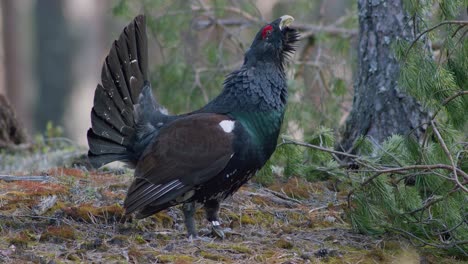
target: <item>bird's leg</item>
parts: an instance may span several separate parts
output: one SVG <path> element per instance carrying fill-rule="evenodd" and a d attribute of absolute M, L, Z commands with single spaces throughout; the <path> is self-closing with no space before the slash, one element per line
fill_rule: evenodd
<path fill-rule="evenodd" d="M 185 223 L 188 234 L 188 237 L 196 238 L 197 236 L 196 228 L 194 219 L 194 215 L 196 211 L 196 207 L 195 202 L 191 202 L 183 204 L 183 208 L 184 218 Z"/>
<path fill-rule="evenodd" d="M 215 200 L 210 200 L 206 202 L 204 206 L 205 208 L 207 219 L 211 224 L 212 228 L 212 234 L 221 238 L 224 239 L 225 236 L 223 231 L 221 227 L 218 215 L 220 205 L 219 201 Z"/>

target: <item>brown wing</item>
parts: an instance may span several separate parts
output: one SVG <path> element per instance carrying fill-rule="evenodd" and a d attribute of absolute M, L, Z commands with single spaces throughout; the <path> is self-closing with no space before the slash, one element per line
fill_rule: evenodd
<path fill-rule="evenodd" d="M 189 190 L 217 175 L 225 168 L 233 154 L 233 142 L 235 121 L 224 115 L 203 113 L 187 116 L 174 121 L 161 130 L 155 142 L 146 149 L 138 163 L 135 172 L 135 180 L 129 189 L 124 205 L 128 214 L 141 209 L 147 205 L 156 205 L 166 203 L 175 199 Z"/>

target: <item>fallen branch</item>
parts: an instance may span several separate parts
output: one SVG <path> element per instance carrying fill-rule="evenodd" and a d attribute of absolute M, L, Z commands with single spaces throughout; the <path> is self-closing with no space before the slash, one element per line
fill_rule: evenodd
<path fill-rule="evenodd" d="M 0 180 L 7 181 L 7 182 L 12 181 L 32 181 L 49 182 L 53 180 L 53 177 L 47 176 L 23 176 L 5 175 L 0 175 Z"/>
<path fill-rule="evenodd" d="M 264 189 L 267 193 L 268 192 L 282 199 L 289 201 L 291 201 L 298 204 L 302 204 L 301 201 L 298 200 L 287 196 L 287 195 L 280 193 L 266 188 Z"/>
<path fill-rule="evenodd" d="M 295 201 L 291 201 L 288 199 L 284 199 L 283 197 L 279 197 L 276 195 L 265 191 L 265 193 L 256 192 L 252 192 L 244 191 L 245 194 L 251 197 L 255 197 L 253 196 L 265 198 L 274 203 L 280 205 L 285 206 L 290 208 L 294 208 L 297 207 L 297 203 Z"/>
<path fill-rule="evenodd" d="M 26 218 L 39 219 L 43 219 L 51 221 L 58 221 L 62 219 L 60 219 L 55 217 L 51 217 L 38 215 L 28 215 L 24 214 L 18 215 L 12 215 L 0 214 L 0 218 L 14 218 L 12 219 L 19 218 Z"/>
<path fill-rule="evenodd" d="M 53 196 L 49 196 L 41 200 L 41 202 L 37 205 L 32 208 L 32 212 L 36 215 L 43 215 L 44 213 L 55 205 L 57 201 L 57 196 L 55 195 L 51 195 Z"/>

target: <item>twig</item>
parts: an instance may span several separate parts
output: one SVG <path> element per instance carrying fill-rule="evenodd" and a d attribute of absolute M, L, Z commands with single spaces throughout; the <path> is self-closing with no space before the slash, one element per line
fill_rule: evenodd
<path fill-rule="evenodd" d="M 243 10 L 233 6 L 219 7 L 201 6 L 203 7 L 192 6 L 192 11 L 209 11 L 222 10 L 236 14 L 241 16 L 247 20 L 254 23 L 258 23 L 262 22 L 261 20 L 251 15 L 247 12 L 243 11 Z"/>
<path fill-rule="evenodd" d="M 278 147 L 282 145 L 290 144 L 295 145 L 312 148 L 315 149 L 331 153 L 345 156 L 357 159 L 359 159 L 359 156 L 343 152 L 334 150 L 307 143 L 293 140 L 289 139 L 282 138 L 282 143 L 279 144 Z"/>
<path fill-rule="evenodd" d="M 468 218 L 466 214 L 465 214 L 460 222 L 452 227 L 446 230 L 443 230 L 437 233 L 436 234 L 436 235 L 440 235 L 450 233 L 453 231 L 455 231 L 457 228 L 466 223 L 468 223 Z"/>
<path fill-rule="evenodd" d="M 328 208 L 328 205 L 323 205 L 325 206 L 322 206 L 315 208 L 309 210 L 309 213 L 313 213 L 312 212 Z"/>
<path fill-rule="evenodd" d="M 369 140 L 372 141 L 373 144 L 383 152 L 389 156 L 401 167 L 403 167 L 403 164 L 392 154 L 388 151 L 383 148 L 373 137 L 369 137 Z"/>
<path fill-rule="evenodd" d="M 48 182 L 52 181 L 53 177 L 47 176 L 23 176 L 5 175 L 0 175 L 0 180 L 7 181 L 44 181 Z"/>
<path fill-rule="evenodd" d="M 217 10 L 223 10 L 232 13 L 236 14 L 244 18 L 245 20 L 223 19 L 219 19 L 213 18 L 209 21 L 203 20 L 197 21 L 199 28 L 205 28 L 209 26 L 214 22 L 219 25 L 232 26 L 237 26 L 246 24 L 246 19 L 249 23 L 261 24 L 267 22 L 254 16 L 236 7 L 231 6 L 221 7 L 201 6 L 203 7 L 194 6 L 191 11 L 202 11 L 209 12 Z M 336 26 L 338 23 L 331 24 L 326 26 L 301 23 L 294 23 L 291 27 L 305 32 L 301 34 L 300 39 L 308 38 L 320 32 L 325 33 L 336 36 L 349 37 L 357 36 L 358 32 L 357 29 L 352 29 L 344 28 Z"/>
<path fill-rule="evenodd" d="M 290 208 L 298 207 L 296 201 L 292 202 L 288 199 L 284 199 L 283 197 L 279 197 L 276 195 L 265 191 L 265 193 L 243 191 L 245 194 L 251 197 L 255 196 L 259 197 L 263 197 L 269 199 L 269 201 L 273 202 L 273 203 L 286 206 Z"/>
<path fill-rule="evenodd" d="M 202 94 L 203 98 L 206 104 L 207 102 L 208 104 L 209 99 L 208 95 L 205 89 L 200 80 L 200 72 L 198 69 L 194 68 L 195 75 L 194 80 L 194 82 L 192 86 L 192 90 L 196 89 L 194 88 L 199 88 Z"/>
<path fill-rule="evenodd" d="M 413 40 L 411 44 L 409 47 L 406 52 L 405 57 L 408 57 L 408 54 L 411 49 L 420 38 L 427 33 L 443 25 L 450 24 L 455 24 L 459 25 L 464 26 L 468 25 L 468 21 L 458 20 L 446 20 L 448 21 L 444 21 L 428 29 L 427 29 L 418 35 L 414 41 Z"/>
<path fill-rule="evenodd" d="M 453 95 L 447 98 L 442 102 L 442 106 L 446 106 L 449 103 L 456 98 L 460 96 L 467 95 L 468 95 L 468 91 L 464 90 L 466 91 L 460 91 Z M 434 113 L 431 119 L 434 120 L 436 116 L 440 111 L 443 108 L 441 107 Z"/>
<path fill-rule="evenodd" d="M 340 36 L 346 38 L 353 37 L 357 35 L 358 34 L 358 30 L 356 29 L 352 29 L 342 28 L 331 25 L 323 26 L 307 24 L 298 23 L 294 23 L 291 27 L 299 30 L 306 31 L 302 33 L 301 34 L 300 39 L 305 39 L 315 35 L 318 33 L 325 33 L 334 36 Z"/>
<path fill-rule="evenodd" d="M 433 247 L 446 249 L 448 248 L 452 248 L 453 246 L 460 245 L 468 244 L 468 240 L 465 240 L 453 242 L 445 245 L 441 245 L 430 243 L 427 242 L 411 233 L 404 230 L 398 228 L 388 227 L 390 229 L 400 232 L 409 236 L 419 241 L 425 245 L 431 246 Z"/>
<path fill-rule="evenodd" d="M 431 124 L 436 135 L 439 141 L 439 142 L 448 158 L 449 158 L 453 171 L 453 177 L 455 181 L 458 186 L 459 187 L 466 192 L 468 192 L 468 188 L 467 188 L 459 181 L 457 172 L 457 168 L 454 162 L 453 158 L 444 141 L 434 122 L 431 119 Z M 468 177 L 463 177 L 467 180 L 468 180 Z"/>
<path fill-rule="evenodd" d="M 413 210 L 409 212 L 405 212 L 404 214 L 413 214 L 424 210 L 430 206 L 435 204 L 446 199 L 446 197 L 453 193 L 454 193 L 458 190 L 455 188 L 448 192 L 446 196 L 440 198 L 432 199 L 430 200 L 421 207 Z M 426 200 L 427 202 L 427 199 Z"/>

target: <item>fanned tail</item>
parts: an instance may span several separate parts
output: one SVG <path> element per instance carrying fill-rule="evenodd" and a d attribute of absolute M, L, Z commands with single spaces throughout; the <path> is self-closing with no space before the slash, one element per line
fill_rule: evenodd
<path fill-rule="evenodd" d="M 101 75 L 101 84 L 97 85 L 94 97 L 94 105 L 91 112 L 91 121 L 92 125 L 87 134 L 89 149 L 88 156 L 91 163 L 95 168 L 114 161 L 124 161 L 134 165 L 143 150 L 143 144 L 141 144 L 141 133 L 150 138 L 154 131 L 139 132 L 138 123 L 152 115 L 158 116 L 159 108 L 151 93 L 151 88 L 148 79 L 148 58 L 145 16 L 140 15 L 125 28 L 118 40 L 114 41 L 110 51 L 103 65 Z M 153 109 L 145 113 L 138 113 L 140 109 Z M 152 103 L 152 106 L 138 107 L 138 105 Z M 147 92 L 140 94 L 144 87 Z"/>

